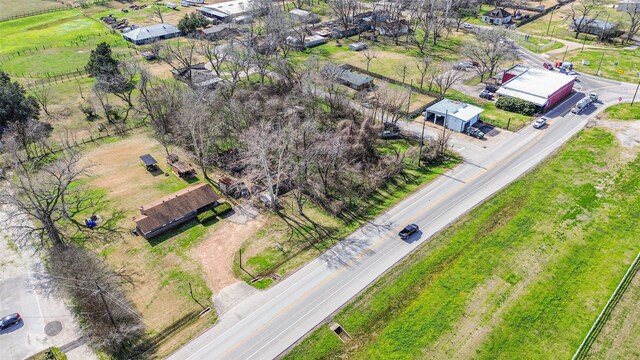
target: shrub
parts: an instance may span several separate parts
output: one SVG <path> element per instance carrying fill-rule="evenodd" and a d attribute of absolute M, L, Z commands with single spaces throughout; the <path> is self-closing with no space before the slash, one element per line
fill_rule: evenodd
<path fill-rule="evenodd" d="M 197 215 L 198 221 L 202 224 L 204 224 L 212 221 L 216 219 L 216 213 L 212 210 L 207 210 Z"/>
<path fill-rule="evenodd" d="M 231 205 L 228 203 L 224 202 L 215 208 L 215 212 L 219 215 L 223 215 L 231 211 L 232 209 Z"/>
<path fill-rule="evenodd" d="M 525 115 L 530 116 L 534 115 L 537 111 L 537 107 L 533 103 L 523 100 L 517 98 L 501 97 L 496 101 L 496 107 L 500 109 Z"/>

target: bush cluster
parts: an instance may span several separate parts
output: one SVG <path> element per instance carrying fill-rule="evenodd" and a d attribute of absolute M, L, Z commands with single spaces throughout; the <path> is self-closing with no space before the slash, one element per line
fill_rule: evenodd
<path fill-rule="evenodd" d="M 210 222 L 216 219 L 217 215 L 213 210 L 207 210 L 197 215 L 198 221 L 203 224 Z"/>
<path fill-rule="evenodd" d="M 225 202 L 215 208 L 215 212 L 219 215 L 223 215 L 231 211 L 232 209 L 231 205 L 229 203 Z"/>
<path fill-rule="evenodd" d="M 537 107 L 532 103 L 518 98 L 500 97 L 496 103 L 496 107 L 500 109 L 525 115 L 530 116 L 534 115 L 537 111 Z"/>

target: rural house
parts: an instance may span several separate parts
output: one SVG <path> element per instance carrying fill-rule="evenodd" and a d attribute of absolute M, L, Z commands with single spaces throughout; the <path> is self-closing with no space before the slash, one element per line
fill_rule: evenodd
<path fill-rule="evenodd" d="M 210 70 L 206 68 L 204 63 L 192 65 L 190 68 L 185 68 L 173 69 L 171 72 L 173 77 L 177 80 L 185 83 L 189 85 L 193 88 L 201 88 L 215 89 L 219 84 L 224 82 L 224 80 L 218 77 Z"/>
<path fill-rule="evenodd" d="M 138 233 L 147 239 L 157 236 L 166 231 L 182 224 L 196 217 L 199 213 L 217 205 L 218 201 L 220 197 L 208 183 L 202 183 L 182 190 L 155 202 L 141 207 L 140 209 L 141 216 L 134 219 Z"/>
<path fill-rule="evenodd" d="M 462 102 L 447 99 L 443 99 L 435 104 L 428 107 L 424 113 L 425 117 L 425 121 L 442 124 L 442 125 L 451 130 L 459 132 L 465 132 L 476 123 L 480 120 L 480 114 L 484 111 L 482 108 Z"/>
<path fill-rule="evenodd" d="M 512 19 L 512 14 L 502 8 L 495 8 L 481 16 L 482 21 L 490 24 L 499 25 L 507 24 L 511 23 Z"/>
<path fill-rule="evenodd" d="M 617 11 L 619 12 L 640 13 L 640 0 L 620 0 L 616 8 Z"/>
<path fill-rule="evenodd" d="M 614 37 L 618 31 L 618 23 L 606 21 L 599 20 L 591 18 L 582 17 L 580 18 L 576 18 L 570 25 L 570 29 L 574 31 L 578 28 L 581 28 L 582 33 L 590 34 L 599 36 L 602 35 L 605 37 Z"/>
<path fill-rule="evenodd" d="M 358 91 L 373 87 L 373 83 L 374 79 L 369 76 L 357 73 L 339 67 L 328 65 L 323 68 L 323 72 L 329 76 L 333 77 L 338 82 L 343 85 L 347 86 L 353 89 Z"/>
<path fill-rule="evenodd" d="M 240 32 L 234 24 L 225 23 L 222 24 L 205 28 L 199 31 L 199 37 L 203 39 L 213 40 L 217 40 L 225 38 L 229 38 L 229 37 L 238 35 Z"/>
<path fill-rule="evenodd" d="M 123 34 L 124 39 L 137 45 L 147 44 L 158 40 L 174 38 L 181 35 L 181 31 L 176 26 L 164 23 L 143 27 L 137 28 Z"/>
<path fill-rule="evenodd" d="M 298 36 L 289 36 L 285 39 L 288 45 L 301 50 L 309 48 L 323 44 L 327 42 L 327 39 L 319 35 L 313 35 L 304 37 L 304 43 Z"/>

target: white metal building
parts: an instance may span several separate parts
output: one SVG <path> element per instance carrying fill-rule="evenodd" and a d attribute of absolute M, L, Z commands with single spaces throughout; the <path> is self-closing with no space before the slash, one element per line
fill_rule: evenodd
<path fill-rule="evenodd" d="M 480 115 L 484 110 L 476 106 L 455 100 L 444 99 L 427 108 L 425 112 L 425 121 L 429 121 L 442 124 L 453 131 L 462 132 L 466 132 L 472 126 L 479 121 Z"/>

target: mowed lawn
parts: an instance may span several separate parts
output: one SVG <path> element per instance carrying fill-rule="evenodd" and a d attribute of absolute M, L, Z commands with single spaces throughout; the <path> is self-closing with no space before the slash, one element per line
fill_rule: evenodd
<path fill-rule="evenodd" d="M 636 83 L 640 80 L 640 49 L 633 50 L 613 49 L 608 50 L 594 49 L 586 49 L 582 52 L 579 50 L 569 51 L 566 58 L 573 63 L 576 71 L 585 73 L 595 75 L 600 67 L 601 76 L 612 79 Z M 555 55 L 554 60 L 561 60 L 562 54 Z M 590 65 L 583 65 L 582 61 L 588 61 Z"/>
<path fill-rule="evenodd" d="M 640 182 L 640 159 L 632 150 L 620 147 L 612 134 L 600 128 L 592 128 L 581 132 L 550 159 L 488 200 L 441 234 L 431 240 L 374 284 L 334 317 L 354 338 L 345 345 L 324 324 L 288 355 L 287 359 L 318 359 L 332 357 L 367 359 L 457 358 L 510 359 L 522 358 L 539 359 L 570 358 L 580 343 L 640 248 L 640 194 L 636 185 Z"/>

